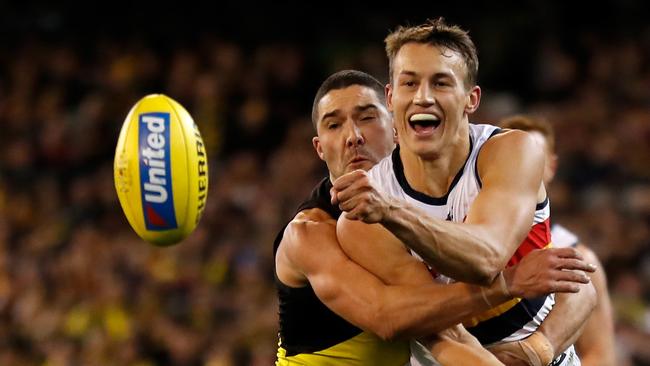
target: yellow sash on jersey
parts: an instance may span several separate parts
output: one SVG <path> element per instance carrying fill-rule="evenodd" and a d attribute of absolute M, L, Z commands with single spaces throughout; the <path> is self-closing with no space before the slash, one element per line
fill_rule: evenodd
<path fill-rule="evenodd" d="M 409 343 L 405 341 L 385 342 L 376 336 L 366 332 L 363 332 L 358 335 L 345 341 L 323 350 L 312 353 L 305 353 L 292 356 L 286 356 L 286 351 L 279 342 L 277 357 L 276 366 L 365 366 L 369 365 L 380 366 L 403 366 L 408 362 L 410 355 Z"/>

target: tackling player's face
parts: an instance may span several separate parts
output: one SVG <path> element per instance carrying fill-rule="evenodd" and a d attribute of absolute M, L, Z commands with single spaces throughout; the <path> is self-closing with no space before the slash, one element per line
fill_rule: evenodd
<path fill-rule="evenodd" d="M 321 98 L 318 104 L 317 136 L 313 138 L 313 144 L 320 158 L 325 161 L 331 174 L 334 179 L 348 172 L 358 169 L 368 170 L 391 152 L 394 147 L 394 133 L 392 121 L 388 112 L 374 90 L 368 87 L 357 85 L 353 85 L 342 89 L 331 90 Z"/>
<path fill-rule="evenodd" d="M 480 90 L 478 86 L 467 87 L 465 83 L 467 68 L 461 55 L 452 50 L 423 43 L 410 42 L 402 46 L 393 60 L 391 83 L 386 89 L 388 108 L 393 114 L 400 144 L 403 148 L 423 158 L 436 158 L 445 146 L 458 140 L 467 138 L 467 115 L 475 111 L 480 101 Z"/>

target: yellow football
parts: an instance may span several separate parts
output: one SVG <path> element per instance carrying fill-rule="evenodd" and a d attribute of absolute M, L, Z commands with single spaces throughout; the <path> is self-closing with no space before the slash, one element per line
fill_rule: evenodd
<path fill-rule="evenodd" d="M 198 224 L 206 202 L 208 187 L 208 166 L 206 152 L 199 130 L 189 113 L 177 102 L 163 94 L 153 94 L 144 97 L 133 106 L 123 123 L 115 152 L 114 171 L 115 186 L 121 206 L 131 226 L 142 239 L 156 245 L 165 246 L 177 243 L 190 234 Z"/>

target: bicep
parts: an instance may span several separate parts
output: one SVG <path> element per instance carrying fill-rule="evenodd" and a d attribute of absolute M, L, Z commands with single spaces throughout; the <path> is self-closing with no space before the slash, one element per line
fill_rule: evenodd
<path fill-rule="evenodd" d="M 418 284 L 431 283 L 432 279 L 424 263 L 412 256 L 400 240 L 382 226 L 378 224 L 369 225 L 359 221 L 347 219 L 342 215 L 337 224 L 337 237 L 343 252 L 352 260 L 389 285 Z"/>
<path fill-rule="evenodd" d="M 493 138 L 498 141 L 488 141 L 484 146 L 479 157 L 478 166 L 482 187 L 471 207 L 465 222 L 469 224 L 480 225 L 501 247 L 500 256 L 504 262 L 508 260 L 525 237 L 532 224 L 542 180 L 544 159 L 543 152 L 528 135 L 517 134 L 509 136 L 497 136 Z"/>
<path fill-rule="evenodd" d="M 373 322 L 371 309 L 378 301 L 382 295 L 381 289 L 383 285 L 379 279 L 348 258 L 341 249 L 336 240 L 334 225 L 326 225 L 320 224 L 321 227 L 299 228 L 292 233 L 291 261 L 307 278 L 317 296 L 327 307 L 353 324 L 365 330 L 372 330 Z"/>

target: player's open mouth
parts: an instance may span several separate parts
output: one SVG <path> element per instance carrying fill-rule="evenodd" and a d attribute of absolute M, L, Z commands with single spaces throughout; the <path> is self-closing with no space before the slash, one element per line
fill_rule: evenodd
<path fill-rule="evenodd" d="M 418 113 L 413 115 L 409 119 L 409 124 L 415 131 L 419 135 L 427 135 L 432 134 L 441 123 L 440 119 L 436 116 L 432 114 Z"/>

